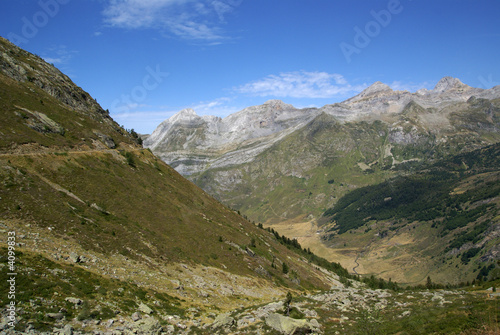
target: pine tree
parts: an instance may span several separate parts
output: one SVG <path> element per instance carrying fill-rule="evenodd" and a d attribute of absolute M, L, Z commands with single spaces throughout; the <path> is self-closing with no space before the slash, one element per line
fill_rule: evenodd
<path fill-rule="evenodd" d="M 285 308 L 285 312 L 286 316 L 289 316 L 290 312 L 290 305 L 292 301 L 292 295 L 289 291 L 286 296 L 286 299 L 284 303 Z"/>
<path fill-rule="evenodd" d="M 284 262 L 283 261 L 282 270 L 283 274 L 287 274 L 289 271 L 288 265 Z"/>

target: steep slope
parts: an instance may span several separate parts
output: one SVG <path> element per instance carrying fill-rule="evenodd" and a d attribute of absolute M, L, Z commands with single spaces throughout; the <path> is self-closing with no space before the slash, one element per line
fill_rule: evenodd
<path fill-rule="evenodd" d="M 284 245 L 275 235 L 256 226 L 222 205 L 138 144 L 134 136 L 118 126 L 89 95 L 72 83 L 70 79 L 36 56 L 20 49 L 0 38 L 0 133 L 0 216 L 2 263 L 1 280 L 5 282 L 13 271 L 17 272 L 14 302 L 17 308 L 16 329 L 23 331 L 32 327 L 51 330 L 52 326 L 76 317 L 74 326 L 84 329 L 92 318 L 108 319 L 119 313 L 129 320 L 133 312 L 147 309 L 141 306 L 146 303 L 157 317 L 172 313 L 179 316 L 170 320 L 178 323 L 188 308 L 197 308 L 197 313 L 218 312 L 269 301 L 283 295 L 286 288 L 293 290 L 324 289 L 338 284 L 338 276 L 318 266 L 312 266 L 303 250 Z M 14 253 L 13 268 L 7 271 L 8 247 Z M 8 287 L 2 286 L 1 301 L 8 305 Z M 182 318 L 181 327 L 191 326 L 190 319 Z M 7 245 L 7 236 L 13 236 L 13 245 Z"/>

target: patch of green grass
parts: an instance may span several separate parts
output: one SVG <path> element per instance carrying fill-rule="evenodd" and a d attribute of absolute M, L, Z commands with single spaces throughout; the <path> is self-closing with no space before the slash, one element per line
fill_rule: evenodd
<path fill-rule="evenodd" d="M 17 263 L 16 290 L 16 300 L 24 311 L 23 317 L 20 321 L 19 329 L 25 330 L 28 321 L 34 322 L 35 328 L 39 331 L 53 327 L 55 320 L 45 317 L 47 313 L 54 313 L 64 309 L 67 318 L 75 317 L 80 321 L 88 319 L 100 319 L 105 320 L 115 316 L 115 311 L 105 304 L 111 301 L 119 311 L 130 314 L 136 311 L 139 302 L 143 302 L 161 311 L 183 316 L 184 311 L 179 300 L 164 293 L 142 288 L 132 283 L 118 280 L 105 278 L 74 265 L 56 263 L 40 255 L 33 254 L 29 252 L 16 252 Z M 68 297 L 75 297 L 83 300 L 82 306 L 77 306 L 64 299 Z M 7 281 L 7 271 L 0 271 L 0 280 Z M 7 287 L 3 285 L 0 291 L 0 296 L 7 296 Z M 0 252 L 3 255 L 7 254 L 7 248 L 1 247 Z M 152 297 L 158 301 L 159 305 L 152 304 Z"/>

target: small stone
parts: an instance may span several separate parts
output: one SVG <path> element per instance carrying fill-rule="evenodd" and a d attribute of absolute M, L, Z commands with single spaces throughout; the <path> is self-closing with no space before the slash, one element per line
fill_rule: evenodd
<path fill-rule="evenodd" d="M 47 317 L 52 319 L 59 320 L 63 319 L 64 317 L 63 313 L 49 313 L 48 312 Z"/>
<path fill-rule="evenodd" d="M 153 313 L 153 310 L 148 306 L 143 303 L 142 302 L 139 306 L 139 311 L 143 313 L 148 315 Z"/>
<path fill-rule="evenodd" d="M 134 312 L 136 313 L 133 313 L 131 317 L 134 322 L 139 320 L 143 318 L 142 317 L 140 313 L 138 312 Z"/>
<path fill-rule="evenodd" d="M 59 334 L 64 335 L 73 335 L 73 328 L 70 324 L 66 324 L 62 330 Z"/>
<path fill-rule="evenodd" d="M 80 256 L 77 254 L 73 252 L 71 253 L 70 253 L 69 257 L 70 261 L 75 262 L 73 263 L 78 263 L 80 260 Z"/>
<path fill-rule="evenodd" d="M 76 305 L 78 305 L 82 304 L 82 300 L 78 298 L 71 297 L 67 297 L 66 299 L 65 297 L 65 300 Z"/>

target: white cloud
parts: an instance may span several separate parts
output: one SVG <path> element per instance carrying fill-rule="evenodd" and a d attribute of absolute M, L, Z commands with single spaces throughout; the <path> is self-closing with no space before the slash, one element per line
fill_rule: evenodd
<path fill-rule="evenodd" d="M 202 101 L 195 105 L 190 107 L 199 115 L 214 115 L 224 117 L 231 114 L 241 110 L 241 108 L 237 108 L 229 104 L 233 99 L 227 97 L 223 97 L 210 101 Z"/>
<path fill-rule="evenodd" d="M 431 89 L 435 86 L 428 82 L 419 83 L 409 82 L 398 81 L 394 81 L 389 85 L 393 90 L 398 91 L 405 91 L 414 92 L 420 89 L 424 88 Z"/>
<path fill-rule="evenodd" d="M 147 111 L 132 111 L 119 113 L 115 113 L 111 110 L 111 115 L 116 122 L 123 125 L 128 129 L 134 129 L 138 132 L 144 134 L 149 134 L 162 122 L 175 114 L 179 111 L 177 110 L 172 111 L 168 110 L 151 110 Z"/>
<path fill-rule="evenodd" d="M 48 63 L 60 65 L 69 63 L 69 62 L 73 56 L 73 55 L 77 53 L 77 51 L 72 50 L 68 50 L 68 48 L 64 45 L 58 45 L 60 46 L 55 46 L 48 48 L 48 52 L 44 53 L 43 59 Z M 46 53 L 50 54 L 50 56 L 45 56 Z"/>
<path fill-rule="evenodd" d="M 113 27 L 131 29 L 148 28 L 157 29 L 185 39 L 209 41 L 220 40 L 225 37 L 221 30 L 221 24 L 225 22 L 225 15 L 232 12 L 243 0 L 122 0 L 109 0 L 103 12 L 105 22 Z"/>
<path fill-rule="evenodd" d="M 315 72 L 298 71 L 294 72 L 281 73 L 278 75 L 270 75 L 262 79 L 246 84 L 235 89 L 237 92 L 264 97 L 267 96 L 301 98 L 330 98 L 359 92 L 366 88 L 366 85 L 351 85 L 341 74 L 331 74 L 324 72 Z"/>

